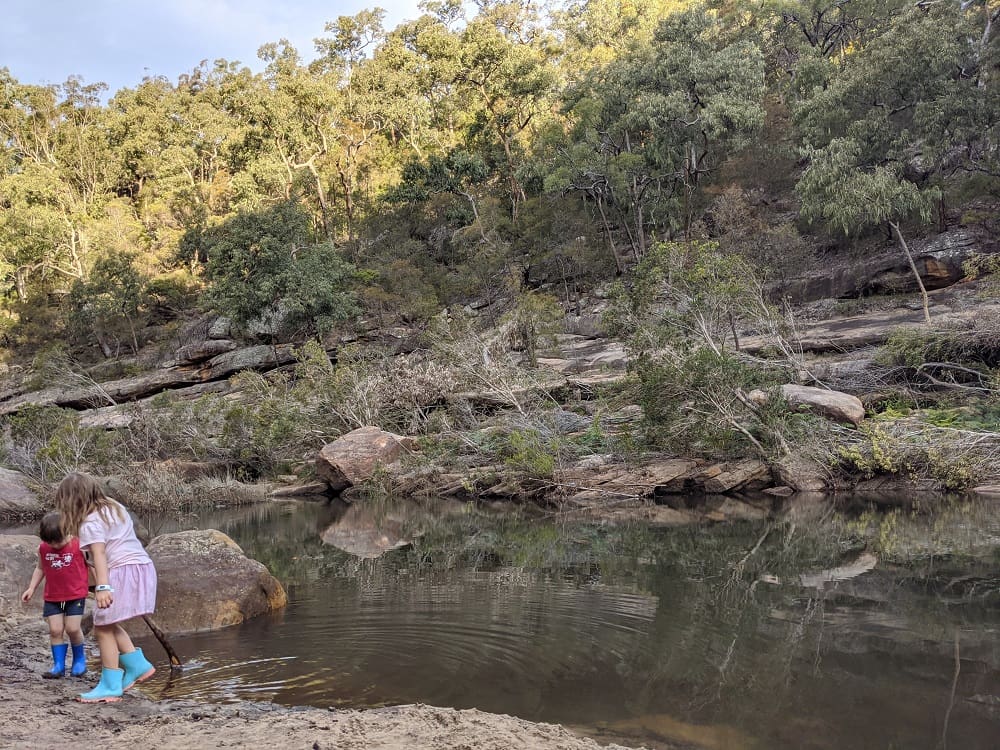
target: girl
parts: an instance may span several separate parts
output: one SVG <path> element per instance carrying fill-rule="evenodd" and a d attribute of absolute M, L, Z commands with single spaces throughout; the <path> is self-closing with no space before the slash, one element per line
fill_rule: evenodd
<path fill-rule="evenodd" d="M 43 578 L 45 582 L 43 594 L 44 603 L 43 616 L 48 621 L 53 668 L 43 674 L 43 678 L 54 679 L 65 677 L 67 653 L 72 646 L 72 676 L 82 676 L 86 671 L 86 658 L 81 624 L 88 590 L 88 571 L 78 540 L 64 535 L 61 529 L 61 521 L 59 513 L 48 513 L 41 520 L 39 531 L 41 542 L 39 546 L 39 559 L 28 586 L 21 596 L 22 602 L 29 602 Z M 70 643 L 65 643 L 64 636 L 68 636 Z"/>
<path fill-rule="evenodd" d="M 135 534 L 131 518 L 122 505 L 106 496 L 95 479 L 87 474 L 75 472 L 65 476 L 56 493 L 56 505 L 61 514 L 63 535 L 77 535 L 81 549 L 89 549 L 94 564 L 96 609 L 94 615 L 94 628 L 102 663 L 101 680 L 94 689 L 77 697 L 80 702 L 113 702 L 121 700 L 122 694 L 136 683 L 149 679 L 156 669 L 134 645 L 120 622 L 154 612 L 157 580 L 154 566 Z"/>

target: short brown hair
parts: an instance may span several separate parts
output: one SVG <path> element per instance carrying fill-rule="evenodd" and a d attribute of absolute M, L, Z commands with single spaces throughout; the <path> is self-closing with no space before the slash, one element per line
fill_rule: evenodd
<path fill-rule="evenodd" d="M 57 512 L 49 512 L 41 520 L 39 528 L 39 535 L 42 541 L 48 544 L 56 544 L 63 541 L 64 535 L 61 529 L 61 515 Z"/>

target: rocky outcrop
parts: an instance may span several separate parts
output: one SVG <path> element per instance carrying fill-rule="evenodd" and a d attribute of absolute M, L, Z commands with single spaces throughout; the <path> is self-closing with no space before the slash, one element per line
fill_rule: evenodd
<path fill-rule="evenodd" d="M 177 634 L 223 628 L 284 607 L 287 601 L 285 590 L 263 564 L 247 557 L 236 543 L 219 530 L 175 532 L 157 537 L 149 544 L 148 551 L 157 569 L 158 581 L 156 621 L 166 633 Z"/>
<path fill-rule="evenodd" d="M 864 419 L 865 413 L 864 406 L 856 396 L 826 389 L 790 384 L 780 386 L 780 395 L 794 409 L 803 409 L 816 413 L 833 420 L 858 425 Z M 761 390 L 754 390 L 747 396 L 752 402 L 762 405 L 769 401 L 769 394 Z"/>
<path fill-rule="evenodd" d="M 372 477 L 377 469 L 393 463 L 407 450 L 411 450 L 416 446 L 412 439 L 387 432 L 371 425 L 357 429 L 324 446 L 319 452 L 316 461 L 317 473 L 328 482 L 333 492 L 339 492 L 364 482 Z"/>
<path fill-rule="evenodd" d="M 39 541 L 38 537 L 29 535 L 10 535 L 0 534 L 0 619 L 21 612 L 41 612 L 43 599 L 42 591 L 38 590 L 30 603 L 24 605 L 20 600 L 20 596 L 29 583 L 33 571 L 38 561 L 38 551 Z"/>
<path fill-rule="evenodd" d="M 34 492 L 27 486 L 27 478 L 19 472 L 0 467 L 0 518 L 24 518 L 40 516 L 44 509 L 44 505 Z"/>
<path fill-rule="evenodd" d="M 871 294 L 916 292 L 917 285 L 904 255 L 895 246 L 854 261 L 826 263 L 823 268 L 802 276 L 784 281 L 775 292 L 799 302 L 828 298 L 855 298 Z M 968 229 L 961 228 L 910 243 L 914 260 L 926 289 L 933 290 L 949 286 L 964 276 L 962 265 L 972 254 L 986 250 L 986 242 Z"/>
<path fill-rule="evenodd" d="M 270 370 L 295 360 L 295 347 L 291 343 L 276 346 L 262 345 L 232 350 L 215 356 L 199 365 L 172 366 L 133 377 L 105 382 L 86 387 L 63 389 L 55 388 L 17 395 L 0 402 L 0 415 L 11 414 L 27 406 L 43 406 L 52 405 L 81 410 L 114 405 L 145 398 L 166 391 L 209 382 L 223 380 L 242 370 Z"/>
<path fill-rule="evenodd" d="M 175 353 L 174 360 L 177 365 L 195 364 L 234 350 L 238 347 L 235 342 L 225 339 L 210 339 L 201 342 L 180 347 Z"/>
<path fill-rule="evenodd" d="M 832 473 L 813 461 L 798 456 L 792 455 L 783 458 L 773 464 L 772 469 L 779 482 L 797 492 L 821 492 L 833 487 Z"/>
<path fill-rule="evenodd" d="M 600 505 L 632 498 L 637 500 L 652 497 L 666 486 L 695 469 L 701 463 L 695 460 L 666 458 L 647 462 L 637 466 L 630 466 L 620 463 L 610 463 L 603 457 L 584 458 L 574 466 L 557 473 L 555 480 L 565 493 L 565 503 L 579 507 Z"/>

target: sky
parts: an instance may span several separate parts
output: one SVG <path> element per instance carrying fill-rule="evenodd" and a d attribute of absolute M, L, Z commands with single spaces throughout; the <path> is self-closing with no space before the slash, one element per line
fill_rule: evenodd
<path fill-rule="evenodd" d="M 82 76 L 85 83 L 107 82 L 110 95 L 122 87 L 134 88 L 146 76 L 164 76 L 172 82 L 205 59 L 239 61 L 257 72 L 263 68 L 255 53 L 262 44 L 287 38 L 307 62 L 314 57 L 313 39 L 324 35 L 325 22 L 375 6 L 386 8 L 385 28 L 392 29 L 401 22 L 421 15 L 416 0 L 171 0 L 7 0 L 0 4 L 0 68 L 6 67 L 19 82 L 29 84 L 59 84 L 72 75 Z"/>

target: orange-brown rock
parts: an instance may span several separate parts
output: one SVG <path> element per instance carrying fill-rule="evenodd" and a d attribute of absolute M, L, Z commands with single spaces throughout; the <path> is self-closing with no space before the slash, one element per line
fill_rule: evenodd
<path fill-rule="evenodd" d="M 413 440 L 370 426 L 365 426 L 352 431 L 323 447 L 319 452 L 316 462 L 317 473 L 330 484 L 331 489 L 335 492 L 340 492 L 349 487 L 357 485 L 371 478 L 379 467 L 387 466 L 397 460 L 405 450 L 413 447 Z"/>
<path fill-rule="evenodd" d="M 188 633 L 223 628 L 284 607 L 287 602 L 285 590 L 263 564 L 245 556 L 241 548 L 224 533 L 212 529 L 165 534 L 155 538 L 147 549 L 157 568 L 158 582 L 156 622 L 168 634 Z M 144 627 L 141 622 L 129 629 L 141 633 Z"/>

